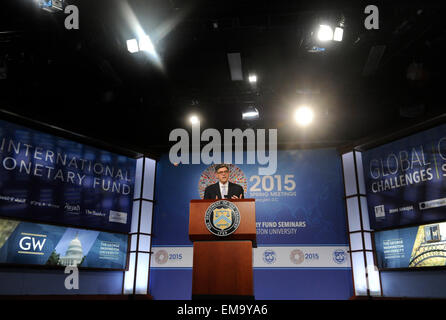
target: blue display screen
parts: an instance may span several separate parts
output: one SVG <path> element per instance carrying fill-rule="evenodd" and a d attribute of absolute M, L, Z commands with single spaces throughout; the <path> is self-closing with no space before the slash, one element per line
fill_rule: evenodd
<path fill-rule="evenodd" d="M 136 160 L 125 156 L 116 154 L 4 121 L 0 120 L 0 215 L 15 218 L 23 218 L 46 222 L 126 233 L 130 228 L 134 182 L 135 178 Z"/>
<path fill-rule="evenodd" d="M 370 224 L 373 229 L 389 228 L 410 225 L 446 220 L 446 186 L 445 182 L 446 170 L 446 125 L 437 127 L 364 152 L 362 154 Z"/>
<path fill-rule="evenodd" d="M 0 219 L 0 263 L 28 265 L 40 265 L 65 267 L 67 266 L 108 269 L 118 269 L 122 270 L 126 268 L 126 259 L 128 240 L 128 236 L 124 234 L 104 232 L 43 224 L 39 224 L 9 219 Z"/>
<path fill-rule="evenodd" d="M 387 269 L 400 268 L 441 267 L 446 266 L 446 222 L 437 223 L 377 232 L 375 234 L 375 244 L 378 263 L 378 267 Z"/>

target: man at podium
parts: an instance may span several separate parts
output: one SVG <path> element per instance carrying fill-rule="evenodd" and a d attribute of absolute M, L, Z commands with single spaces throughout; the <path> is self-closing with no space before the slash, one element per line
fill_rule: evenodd
<path fill-rule="evenodd" d="M 229 181 L 229 166 L 225 164 L 220 164 L 215 167 L 215 171 L 219 182 L 213 184 L 206 187 L 204 195 L 204 199 L 221 199 L 225 198 L 230 199 L 240 199 L 244 198 L 244 190 L 240 185 L 233 183 Z"/>

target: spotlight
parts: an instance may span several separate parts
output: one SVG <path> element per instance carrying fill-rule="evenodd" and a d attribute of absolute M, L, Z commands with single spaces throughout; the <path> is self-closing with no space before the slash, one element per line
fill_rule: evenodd
<path fill-rule="evenodd" d="M 36 1 L 39 7 L 46 11 L 51 12 L 56 12 L 63 11 L 64 9 L 64 1 L 62 0 L 38 0 Z"/>
<path fill-rule="evenodd" d="M 151 40 L 148 35 L 145 35 L 139 39 L 139 50 L 141 51 L 145 51 L 151 54 L 153 54 L 155 53 L 155 49 Z"/>
<path fill-rule="evenodd" d="M 129 52 L 133 53 L 141 51 L 145 51 L 155 56 L 156 52 L 152 42 L 149 36 L 147 35 L 143 35 L 142 37 L 137 40 L 138 39 L 133 39 L 127 40 L 127 48 Z"/>
<path fill-rule="evenodd" d="M 139 51 L 138 43 L 136 39 L 129 39 L 131 40 L 127 40 L 127 48 L 130 53 L 134 53 Z"/>
<path fill-rule="evenodd" d="M 305 107 L 303 107 L 298 108 L 295 112 L 294 117 L 297 123 L 302 126 L 306 126 L 310 124 L 313 120 L 314 116 L 313 110 L 311 108 L 303 106 Z"/>
<path fill-rule="evenodd" d="M 199 123 L 199 119 L 196 115 L 192 115 L 189 119 L 192 124 L 196 124 Z"/>
<path fill-rule="evenodd" d="M 343 29 L 339 27 L 336 27 L 334 33 L 333 40 L 336 41 L 342 41 L 343 35 Z"/>
<path fill-rule="evenodd" d="M 318 39 L 321 41 L 326 41 L 333 40 L 333 31 L 331 27 L 327 25 L 320 25 L 318 33 Z"/>
<path fill-rule="evenodd" d="M 242 119 L 245 120 L 255 120 L 259 118 L 259 113 L 256 107 L 250 107 L 242 113 Z"/>
<path fill-rule="evenodd" d="M 254 74 L 250 74 L 248 78 L 250 83 L 256 83 L 257 81 L 257 76 Z"/>

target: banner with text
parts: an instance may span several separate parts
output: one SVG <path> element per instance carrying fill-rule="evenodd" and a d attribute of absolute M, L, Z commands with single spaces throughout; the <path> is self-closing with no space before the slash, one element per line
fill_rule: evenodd
<path fill-rule="evenodd" d="M 128 232 L 130 227 L 136 160 L 96 148 L 0 120 L 0 215 L 15 218 L 24 218 L 90 228 L 98 228 L 118 232 Z"/>
<path fill-rule="evenodd" d="M 444 220 L 446 216 L 446 125 L 442 125 L 373 149 L 365 151 L 362 155 L 370 224 L 373 229 L 379 229 Z"/>
<path fill-rule="evenodd" d="M 339 154 L 333 149 L 320 149 L 316 150 L 291 150 L 278 152 L 278 168 L 274 175 L 258 175 L 258 165 L 231 164 L 229 181 L 241 185 L 244 189 L 245 198 L 255 198 L 256 204 L 257 243 L 262 244 L 306 244 L 343 245 L 348 243 L 346 228 L 341 164 Z M 154 245 L 191 245 L 188 236 L 189 212 L 189 200 L 203 198 L 205 187 L 218 181 L 214 169 L 214 165 L 172 165 L 167 156 L 163 156 L 158 163 L 156 184 L 157 195 L 154 213 L 154 232 L 158 236 L 152 240 Z"/>
<path fill-rule="evenodd" d="M 9 219 L 0 219 L 0 263 L 12 264 L 58 266 L 63 267 L 70 266 L 92 268 L 125 270 L 126 266 L 126 259 L 128 240 L 128 236 L 124 234 L 104 232 L 32 223 Z"/>
<path fill-rule="evenodd" d="M 398 229 L 393 230 L 381 231 L 375 233 L 375 244 L 378 263 L 378 267 L 387 269 L 398 268 L 408 268 L 431 267 L 446 266 L 446 222 L 438 223 Z"/>
<path fill-rule="evenodd" d="M 348 246 L 259 246 L 253 250 L 253 268 L 288 268 L 297 269 L 301 268 L 322 269 L 343 269 L 351 267 L 348 251 Z M 154 246 L 152 249 L 153 253 L 151 260 L 151 268 L 192 268 L 193 264 L 193 247 L 186 246 L 180 247 L 174 247 Z"/>
<path fill-rule="evenodd" d="M 257 248 L 253 249 L 254 285 L 254 294 L 257 299 L 300 299 L 309 297 L 313 299 L 348 299 L 352 294 L 352 279 L 348 241 L 341 158 L 336 149 L 306 149 L 304 150 L 279 150 L 277 154 L 277 171 L 271 175 L 259 175 L 259 166 L 255 164 L 238 163 L 229 165 L 229 181 L 243 186 L 245 198 L 255 198 L 256 215 Z M 156 193 L 153 220 L 153 233 L 152 244 L 150 292 L 155 299 L 191 299 L 192 277 L 193 247 L 188 235 L 190 200 L 203 198 L 205 187 L 218 182 L 214 165 L 200 164 L 193 165 L 171 164 L 167 155 L 157 162 Z"/>

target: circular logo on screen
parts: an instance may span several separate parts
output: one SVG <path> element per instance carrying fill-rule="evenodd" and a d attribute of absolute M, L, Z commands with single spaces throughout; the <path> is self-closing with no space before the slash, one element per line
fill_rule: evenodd
<path fill-rule="evenodd" d="M 200 195 L 200 198 L 203 199 L 205 190 L 207 186 L 217 183 L 218 179 L 216 175 L 215 170 L 216 165 L 214 164 L 205 169 L 202 173 L 199 180 L 198 190 Z M 244 190 L 245 195 L 248 189 L 246 177 L 244 173 L 240 168 L 233 164 L 227 164 L 229 167 L 229 181 L 236 184 L 240 185 Z"/>
<path fill-rule="evenodd" d="M 293 250 L 292 250 L 290 254 L 290 259 L 292 263 L 296 264 L 300 264 L 304 261 L 305 257 L 303 252 L 301 250 L 297 249 Z"/>
<path fill-rule="evenodd" d="M 225 200 L 221 200 L 215 202 L 210 205 L 206 211 L 205 216 L 205 223 L 208 230 L 213 234 L 219 236 L 227 236 L 231 234 L 236 231 L 239 226 L 240 222 L 240 213 L 236 205 L 229 201 Z"/>
<path fill-rule="evenodd" d="M 157 264 L 165 264 L 168 260 L 168 252 L 165 250 L 160 250 L 156 252 L 155 256 L 155 260 Z"/>
<path fill-rule="evenodd" d="M 338 249 L 333 252 L 333 261 L 338 264 L 342 264 L 346 261 L 347 257 L 346 251 L 341 249 Z"/>
<path fill-rule="evenodd" d="M 264 251 L 263 256 L 263 261 L 268 264 L 272 264 L 275 263 L 276 259 L 276 255 L 275 251 L 268 249 Z"/>

